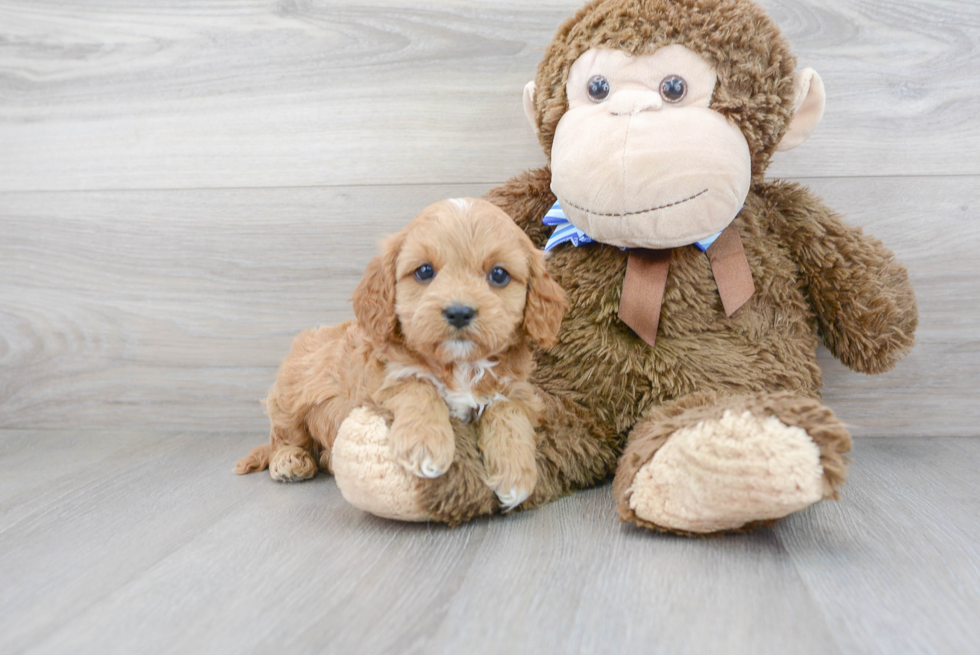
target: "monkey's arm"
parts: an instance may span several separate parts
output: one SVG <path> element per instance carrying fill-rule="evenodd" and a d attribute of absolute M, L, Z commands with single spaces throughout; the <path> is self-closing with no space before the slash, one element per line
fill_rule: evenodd
<path fill-rule="evenodd" d="M 554 228 L 543 225 L 544 216 L 556 201 L 554 194 L 550 191 L 551 172 L 549 167 L 526 171 L 510 179 L 502 185 L 488 192 L 483 198 L 504 210 L 528 235 L 538 248 L 543 248 Z"/>
<path fill-rule="evenodd" d="M 800 269 L 800 274 L 812 306 L 816 313 L 823 341 L 835 356 L 854 371 L 874 374 L 890 370 L 912 347 L 918 319 L 916 300 L 905 268 L 880 241 L 845 223 L 804 187 L 788 183 L 774 183 L 767 186 L 763 194 L 768 195 L 778 215 L 774 217 L 775 229 L 781 232 Z"/>

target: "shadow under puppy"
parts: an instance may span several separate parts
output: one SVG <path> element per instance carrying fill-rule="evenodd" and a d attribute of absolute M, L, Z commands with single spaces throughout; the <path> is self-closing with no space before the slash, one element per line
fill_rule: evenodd
<path fill-rule="evenodd" d="M 475 421 L 488 481 L 506 511 L 526 500 L 537 482 L 534 427 L 542 404 L 528 380 L 534 367 L 533 342 L 547 348 L 553 347 L 568 302 L 562 288 L 547 274 L 542 254 L 508 215 L 487 201 L 455 198 L 428 206 L 402 230 L 386 239 L 353 295 L 355 321 L 301 332 L 281 366 L 266 403 L 271 423 L 270 443 L 255 448 L 235 465 L 239 475 L 269 468 L 273 480 L 298 481 L 314 477 L 318 468 L 330 472 L 331 447 L 341 424 L 353 409 L 371 403 L 386 409 L 392 418 L 389 439 L 396 460 L 411 474 L 431 479 L 446 473 L 454 460 L 455 438 L 450 420 Z"/>

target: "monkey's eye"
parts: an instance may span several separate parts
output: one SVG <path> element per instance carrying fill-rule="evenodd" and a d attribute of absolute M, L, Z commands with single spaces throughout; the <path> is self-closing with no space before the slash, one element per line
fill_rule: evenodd
<path fill-rule="evenodd" d="M 607 79 L 601 75 L 596 75 L 589 80 L 587 87 L 587 91 L 590 98 L 593 102 L 602 102 L 608 98 L 610 91 L 610 85 Z"/>
<path fill-rule="evenodd" d="M 415 269 L 414 276 L 416 280 L 422 283 L 429 282 L 434 278 L 435 274 L 434 268 L 429 264 L 424 264 Z"/>
<path fill-rule="evenodd" d="M 509 273 L 503 267 L 494 267 L 488 276 L 491 285 L 499 287 L 507 286 L 511 278 Z"/>
<path fill-rule="evenodd" d="M 687 94 L 687 84 L 680 76 L 672 75 L 665 78 L 660 84 L 660 93 L 664 100 L 670 103 L 676 103 L 681 101 Z"/>

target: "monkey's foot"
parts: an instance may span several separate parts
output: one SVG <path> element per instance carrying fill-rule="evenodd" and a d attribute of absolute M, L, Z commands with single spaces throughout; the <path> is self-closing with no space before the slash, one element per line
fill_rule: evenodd
<path fill-rule="evenodd" d="M 488 477 L 477 444 L 477 434 L 473 424 L 454 423 L 455 439 L 455 458 L 446 473 L 436 478 L 421 478 L 409 472 L 398 462 L 389 442 L 389 426 L 385 418 L 370 408 L 360 408 L 353 411 L 342 424 L 333 445 L 331 467 L 338 485 L 345 499 L 359 509 L 381 517 L 405 521 L 435 521 L 454 525 L 477 517 L 497 513 L 501 506 L 486 481 Z"/>
<path fill-rule="evenodd" d="M 620 515 L 641 525 L 685 533 L 707 533 L 737 529 L 782 518 L 825 498 L 825 483 L 820 448 L 803 428 L 785 424 L 775 416 L 759 416 L 749 411 L 726 410 L 719 418 L 703 420 L 673 432 L 647 462 L 639 468 L 621 500 Z"/>
<path fill-rule="evenodd" d="M 338 486 L 346 500 L 357 508 L 380 517 L 408 521 L 425 521 L 432 518 L 422 503 L 422 479 L 409 473 L 394 459 L 388 440 L 389 427 L 384 418 L 367 408 L 357 408 L 342 423 L 333 445 L 331 467 Z"/>

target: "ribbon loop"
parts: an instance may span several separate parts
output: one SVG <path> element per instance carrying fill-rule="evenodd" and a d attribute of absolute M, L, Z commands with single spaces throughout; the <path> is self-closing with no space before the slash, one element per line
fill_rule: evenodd
<path fill-rule="evenodd" d="M 738 230 L 731 224 L 706 251 L 718 289 L 726 315 L 730 318 L 756 291 L 751 271 Z"/>
<path fill-rule="evenodd" d="M 571 241 L 575 247 L 585 244 L 593 242 L 593 239 L 580 230 L 570 222 L 558 202 L 556 202 L 543 219 L 545 225 L 557 227 L 543 249 L 548 251 L 561 244 Z"/>
<path fill-rule="evenodd" d="M 618 313 L 618 317 L 651 347 L 655 345 L 663 299 L 669 268 L 670 250 L 637 249 L 630 249 Z"/>

